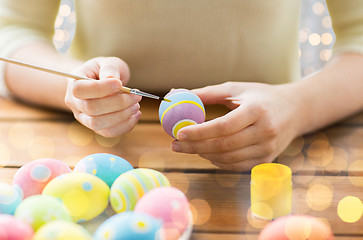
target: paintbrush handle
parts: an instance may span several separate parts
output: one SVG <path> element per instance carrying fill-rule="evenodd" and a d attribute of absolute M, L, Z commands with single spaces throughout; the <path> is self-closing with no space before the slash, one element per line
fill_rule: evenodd
<path fill-rule="evenodd" d="M 77 79 L 81 79 L 96 80 L 94 79 L 89 78 L 85 77 L 82 77 L 72 74 L 44 67 L 42 67 L 28 63 L 23 62 L 7 58 L 0 57 L 0 60 L 5 62 L 10 63 L 29 68 L 49 73 L 68 78 Z M 142 96 L 157 99 L 166 100 L 168 100 L 161 97 L 148 93 L 122 86 L 121 91 L 122 91 L 126 93 L 134 94 Z"/>

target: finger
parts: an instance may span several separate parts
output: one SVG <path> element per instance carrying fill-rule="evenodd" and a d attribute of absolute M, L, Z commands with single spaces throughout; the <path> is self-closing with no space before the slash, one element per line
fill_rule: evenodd
<path fill-rule="evenodd" d="M 105 58 L 97 58 L 96 61 L 99 66 L 100 70 L 99 71 L 99 79 L 102 80 L 108 78 L 116 78 L 121 80 L 124 86 L 128 81 L 130 76 L 129 66 L 128 68 L 128 66 L 125 62 L 120 59 L 116 57 L 109 57 Z"/>
<path fill-rule="evenodd" d="M 222 169 L 230 171 L 249 171 L 255 166 L 266 162 L 267 161 L 263 158 L 258 158 L 256 159 L 250 159 L 242 162 L 234 163 L 229 163 L 211 162 L 211 163 L 221 168 Z"/>
<path fill-rule="evenodd" d="M 139 120 L 141 116 L 141 112 L 139 110 L 138 112 L 125 121 L 121 123 L 119 123 L 113 126 L 106 129 L 103 129 L 99 131 L 96 131 L 96 133 L 105 137 L 116 137 L 124 134 L 132 130 L 135 126 Z"/>
<path fill-rule="evenodd" d="M 261 145 L 251 145 L 244 148 L 233 151 L 221 153 L 217 153 L 199 154 L 200 156 L 213 162 L 226 164 L 242 162 L 251 159 L 262 158 L 270 155 L 270 152 L 266 151 L 266 149 Z"/>
<path fill-rule="evenodd" d="M 141 101 L 141 97 L 136 95 L 124 93 L 119 93 L 106 97 L 97 99 L 79 100 L 74 102 L 79 111 L 91 116 L 96 116 L 124 110 L 137 103 Z"/>
<path fill-rule="evenodd" d="M 111 127 L 121 122 L 122 122 L 126 121 L 129 117 L 137 113 L 138 112 L 140 107 L 139 104 L 134 104 L 134 105 L 124 110 L 103 115 L 95 116 L 90 116 L 83 113 L 80 113 L 78 118 L 81 123 L 87 127 L 95 131 L 97 131 Z"/>
<path fill-rule="evenodd" d="M 172 144 L 172 149 L 177 152 L 188 153 L 196 153 L 200 154 L 209 153 L 217 153 L 233 151 L 251 145 L 256 144 L 261 141 L 265 140 L 263 134 L 259 133 L 261 128 L 259 128 L 254 125 L 250 125 L 241 131 L 231 135 L 223 137 L 217 138 L 208 139 L 199 141 L 183 141 L 185 142 L 175 140 Z"/>
<path fill-rule="evenodd" d="M 240 131 L 245 128 L 253 124 L 258 118 L 257 112 L 250 110 L 250 107 L 246 106 L 241 106 L 236 109 L 232 111 L 221 117 L 199 124 L 195 125 L 191 125 L 183 128 L 178 132 L 177 139 L 181 141 L 199 141 L 204 139 L 217 138 L 223 136 L 228 136 Z"/>
<path fill-rule="evenodd" d="M 119 58 L 115 57 L 100 57 L 89 60 L 79 67 L 72 72 L 76 75 L 89 78 L 95 79 L 116 78 L 122 81 L 124 85 L 128 82 L 130 74 L 129 68 L 127 64 Z"/>
<path fill-rule="evenodd" d="M 193 89 L 192 92 L 196 94 L 201 99 L 203 103 L 207 105 L 210 104 L 223 104 L 231 98 L 236 94 L 236 83 L 232 82 L 222 83 L 224 84 L 213 85 L 197 89 Z M 243 83 L 238 83 L 238 93 L 240 94 L 242 90 L 241 88 L 243 87 Z"/>
<path fill-rule="evenodd" d="M 74 97 L 81 99 L 92 99 L 105 97 L 116 93 L 120 91 L 122 87 L 122 82 L 115 78 L 108 78 L 110 79 L 98 80 L 76 80 L 73 82 L 72 91 Z"/>

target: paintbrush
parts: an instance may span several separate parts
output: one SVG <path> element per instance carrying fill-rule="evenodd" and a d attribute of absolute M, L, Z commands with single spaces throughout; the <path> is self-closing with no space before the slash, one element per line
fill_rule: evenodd
<path fill-rule="evenodd" d="M 7 58 L 0 57 L 0 60 L 9 63 L 15 64 L 21 66 L 30 68 L 49 73 L 69 78 L 76 79 L 81 79 L 96 80 L 90 78 L 77 76 L 72 74 L 51 69 L 34 65 L 29 63 L 22 62 L 15 60 Z M 132 89 L 127 87 L 122 86 L 122 87 L 121 91 L 124 92 L 150 98 L 166 101 L 170 102 L 170 100 L 166 99 L 163 97 L 159 97 L 159 96 L 144 92 L 136 89 Z"/>

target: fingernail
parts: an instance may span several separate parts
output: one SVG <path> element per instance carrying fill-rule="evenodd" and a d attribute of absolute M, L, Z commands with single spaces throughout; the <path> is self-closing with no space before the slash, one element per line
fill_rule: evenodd
<path fill-rule="evenodd" d="M 177 142 L 173 142 L 172 145 L 172 150 L 176 152 L 180 152 L 181 150 L 181 149 L 178 143 Z"/>
<path fill-rule="evenodd" d="M 139 104 L 136 104 L 131 107 L 132 114 L 134 114 L 138 112 L 140 108 Z"/>
<path fill-rule="evenodd" d="M 115 90 L 120 90 L 122 85 L 121 86 L 121 82 L 117 80 L 118 81 L 114 81 L 112 84 L 112 88 Z"/>

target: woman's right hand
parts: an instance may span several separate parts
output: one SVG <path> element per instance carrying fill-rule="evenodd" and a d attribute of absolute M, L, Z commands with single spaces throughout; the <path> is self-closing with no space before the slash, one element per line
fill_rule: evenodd
<path fill-rule="evenodd" d="M 139 103 L 142 97 L 136 95 L 122 92 L 121 89 L 129 80 L 130 72 L 126 63 L 120 59 L 115 57 L 97 57 L 86 62 L 72 71 L 72 73 L 78 76 L 95 79 L 95 80 L 78 79 L 80 80 L 69 79 L 65 100 L 66 104 L 72 111 L 75 117 L 80 123 L 93 130 L 98 134 L 107 137 L 115 137 L 131 131 L 137 123 L 141 115 Z"/>

